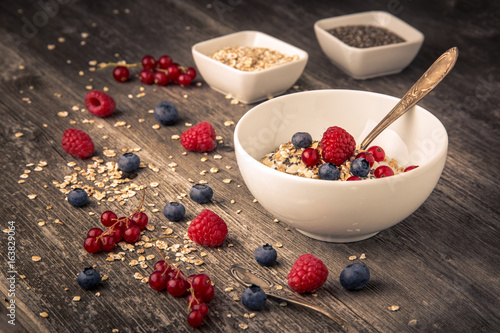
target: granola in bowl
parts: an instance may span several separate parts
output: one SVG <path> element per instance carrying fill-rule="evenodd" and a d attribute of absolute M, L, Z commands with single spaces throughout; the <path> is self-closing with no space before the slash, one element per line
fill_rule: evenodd
<path fill-rule="evenodd" d="M 323 179 L 319 171 L 322 165 L 330 161 L 325 161 L 321 145 L 321 141 L 313 140 L 311 144 L 307 147 L 297 147 L 291 141 L 281 144 L 272 152 L 266 154 L 259 162 L 273 169 L 292 175 L 305 178 L 316 179 Z M 356 148 L 344 162 L 335 164 L 339 171 L 338 178 L 328 180 L 334 180 L 341 181 L 367 179 L 382 178 L 388 176 L 396 175 L 415 168 L 417 166 L 411 166 L 406 168 L 400 165 L 396 159 L 386 156 L 382 148 L 374 145 L 367 150 L 360 150 L 357 145 Z M 360 158 L 366 159 L 369 164 L 369 171 L 364 175 L 360 177 L 359 172 L 351 170 L 351 166 L 354 161 Z M 305 150 L 311 148 L 317 150 L 319 158 L 317 162 L 313 165 L 309 166 L 304 163 L 303 156 Z M 376 153 L 375 150 L 381 151 L 383 153 Z M 386 173 L 381 173 L 382 169 Z"/>

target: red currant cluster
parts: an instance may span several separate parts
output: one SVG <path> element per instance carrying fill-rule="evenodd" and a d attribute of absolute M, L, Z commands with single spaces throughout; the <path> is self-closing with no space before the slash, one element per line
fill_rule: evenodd
<path fill-rule="evenodd" d="M 167 55 L 163 55 L 157 61 L 153 56 L 147 55 L 142 58 L 141 64 L 123 64 L 119 65 L 115 63 L 109 63 L 102 67 L 117 65 L 113 71 L 113 76 L 116 81 L 123 82 L 129 80 L 130 74 L 128 67 L 137 67 L 142 66 L 143 69 L 140 71 L 139 76 L 140 81 L 145 84 L 150 85 L 154 83 L 160 86 L 164 86 L 170 83 L 186 86 L 190 85 L 192 81 L 196 78 L 197 74 L 196 70 L 192 67 L 185 67 L 181 66 L 177 63 L 174 63 L 171 57 Z"/>
<path fill-rule="evenodd" d="M 151 288 L 158 291 L 162 291 L 166 289 L 169 294 L 175 297 L 179 297 L 184 295 L 188 292 L 187 300 L 189 313 L 187 319 L 189 325 L 193 327 L 199 327 L 202 323 L 204 318 L 208 313 L 208 307 L 207 303 L 213 299 L 215 291 L 210 279 L 206 274 L 197 274 L 191 275 L 186 278 L 180 269 L 165 260 L 159 260 L 154 266 L 154 271 L 149 278 L 149 284 Z"/>
<path fill-rule="evenodd" d="M 100 250 L 105 252 L 109 252 L 113 250 L 116 243 L 120 242 L 122 239 L 129 243 L 135 243 L 140 239 L 141 230 L 145 228 L 148 223 L 148 217 L 144 212 L 140 212 L 140 208 L 130 215 L 128 216 L 118 218 L 114 212 L 110 211 L 103 212 L 101 216 L 101 222 L 107 229 L 103 231 L 101 228 L 93 228 L 88 231 L 87 236 L 84 242 L 84 247 L 87 252 L 92 253 L 96 253 Z"/>

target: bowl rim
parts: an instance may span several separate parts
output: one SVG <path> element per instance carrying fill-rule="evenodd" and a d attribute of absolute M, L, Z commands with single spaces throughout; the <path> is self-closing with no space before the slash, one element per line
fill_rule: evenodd
<path fill-rule="evenodd" d="M 308 61 L 309 54 L 304 50 L 268 34 L 255 30 L 243 30 L 212 38 L 196 43 L 191 48 L 193 55 L 206 59 L 212 64 L 228 70 L 234 74 L 237 74 L 245 76 L 256 76 L 264 73 L 268 73 L 288 67 L 297 66 Z M 199 47 L 213 42 L 217 40 L 222 40 L 226 38 L 233 37 L 240 34 L 246 34 L 261 35 L 283 45 L 295 50 L 297 52 L 292 55 L 298 55 L 299 59 L 257 71 L 243 71 L 224 64 L 212 58 L 199 50 Z"/>
<path fill-rule="evenodd" d="M 422 44 L 425 38 L 424 34 L 420 31 L 406 22 L 386 11 L 364 11 L 366 12 L 361 12 L 336 16 L 320 19 L 314 23 L 314 30 L 323 32 L 323 35 L 338 44 L 352 52 L 356 52 L 363 53 L 361 52 L 381 51 L 385 50 L 389 51 L 396 48 L 400 48 L 411 45 L 418 44 Z M 360 48 L 351 46 L 345 43 L 322 27 L 321 25 L 326 22 L 333 22 L 344 18 L 374 15 L 384 15 L 390 17 L 397 22 L 404 25 L 415 33 L 416 33 L 417 37 L 410 39 L 406 36 L 404 36 L 399 32 L 392 32 L 405 39 L 405 41 L 403 42 L 385 45 L 374 46 L 365 48 Z M 391 31 L 388 26 L 380 26 Z M 350 24 L 342 24 L 346 26 Z"/>
<path fill-rule="evenodd" d="M 348 92 L 352 92 L 392 99 L 396 102 L 400 100 L 400 98 L 385 94 L 360 90 L 346 89 L 319 89 L 292 93 L 277 97 L 259 104 L 247 111 L 240 119 L 235 127 L 233 138 L 236 151 L 243 155 L 246 160 L 250 160 L 253 167 L 259 169 L 263 172 L 273 172 L 273 176 L 282 177 L 299 183 L 304 181 L 304 184 L 314 184 L 319 187 L 324 186 L 368 186 L 374 182 L 381 184 L 388 184 L 392 182 L 397 182 L 413 176 L 418 176 L 425 173 L 444 156 L 445 160 L 447 153 L 449 140 L 447 131 L 442 122 L 433 114 L 424 108 L 417 105 L 413 109 L 426 113 L 435 119 L 443 131 L 445 140 L 434 157 L 425 163 L 407 173 L 402 173 L 389 177 L 369 179 L 364 179 L 361 181 L 335 181 L 319 179 L 312 179 L 293 175 L 273 169 L 262 164 L 245 150 L 241 144 L 238 137 L 243 121 L 258 109 L 269 103 L 270 104 L 293 95 L 304 94 L 310 95 Z M 236 157 L 238 157 L 238 153 L 236 153 Z"/>

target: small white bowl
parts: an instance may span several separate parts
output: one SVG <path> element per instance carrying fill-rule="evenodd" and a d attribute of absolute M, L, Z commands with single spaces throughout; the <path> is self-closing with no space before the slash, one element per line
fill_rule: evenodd
<path fill-rule="evenodd" d="M 365 79 L 398 73 L 410 64 L 417 54 L 424 40 L 424 35 L 419 31 L 398 18 L 386 12 L 380 11 L 365 12 L 323 19 L 316 22 L 314 26 L 316 36 L 322 50 L 334 64 L 346 73 L 356 79 Z M 388 45 L 365 48 L 358 48 L 349 46 L 328 32 L 337 27 L 350 25 L 370 25 L 384 28 L 398 35 L 406 41 Z"/>
<path fill-rule="evenodd" d="M 428 197 L 436 185 L 444 167 L 447 153 L 448 137 L 445 129 L 441 122 L 429 112 L 418 106 L 409 111 L 385 130 L 373 143 L 385 149 L 387 156 L 394 158 L 403 166 L 418 165 L 416 169 L 390 177 L 357 181 L 333 181 L 302 178 L 275 170 L 260 163 L 260 159 L 283 143 L 290 141 L 293 134 L 300 131 L 309 132 L 314 139 L 319 139 L 329 126 L 340 126 L 349 132 L 359 143 L 400 99 L 376 93 L 348 90 L 319 90 L 289 94 L 261 103 L 247 112 L 239 121 L 235 129 L 234 138 L 235 151 L 239 169 L 248 188 L 257 201 L 276 218 L 288 223 L 307 236 L 324 241 L 341 242 L 351 242 L 368 238 L 402 221 L 416 210 Z"/>
<path fill-rule="evenodd" d="M 223 94 L 231 96 L 246 104 L 253 103 L 276 96 L 283 93 L 295 83 L 302 73 L 308 60 L 308 54 L 304 51 L 269 35 L 256 31 L 241 31 L 195 44 L 192 48 L 193 58 L 200 74 L 211 88 Z M 263 47 L 278 51 L 289 56 L 297 55 L 299 59 L 263 70 L 250 72 L 238 70 L 211 58 L 212 54 L 221 49 L 231 46 Z"/>

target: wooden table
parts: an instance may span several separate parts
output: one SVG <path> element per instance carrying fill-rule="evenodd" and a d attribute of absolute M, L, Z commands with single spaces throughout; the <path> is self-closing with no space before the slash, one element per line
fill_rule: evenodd
<path fill-rule="evenodd" d="M 123 261 L 108 261 L 105 253 L 90 255 L 81 246 L 87 230 L 99 225 L 99 215 L 108 208 L 124 216 L 138 207 L 142 193 L 131 185 L 145 186 L 145 210 L 154 229 L 143 234 L 150 238 L 160 237 L 167 227 L 174 231 L 166 243 L 183 245 L 187 225 L 204 207 L 213 210 L 227 222 L 230 233 L 221 248 L 209 248 L 189 243 L 197 251 L 184 255 L 205 261 L 200 267 L 180 260 L 180 268 L 188 275 L 202 270 L 212 278 L 217 293 L 200 331 L 215 332 L 245 331 L 254 332 L 334 332 L 340 329 L 323 315 L 291 304 L 283 306 L 273 300 L 254 316 L 234 297 L 239 297 L 244 288 L 227 273 L 231 263 L 243 263 L 287 288 L 286 277 L 297 256 L 310 252 L 323 260 L 331 273 L 325 285 L 307 298 L 334 310 L 362 332 L 491 332 L 500 330 L 499 181 L 499 87 L 499 3 L 492 1 L 455 0 L 443 2 L 398 0 L 354 2 L 346 1 L 249 1 L 231 0 L 199 1 L 21 1 L 0 3 L 1 125 L 1 229 L 15 226 L 15 262 L 8 266 L 8 233 L 2 233 L 0 287 L 4 300 L 0 330 L 23 332 L 188 332 L 186 300 L 154 291 L 136 276 L 148 277 L 159 254 L 152 248 L 125 252 Z M 233 151 L 233 124 L 254 105 L 235 104 L 207 86 L 200 76 L 190 88 L 143 86 L 136 77 L 124 84 L 113 81 L 111 68 L 96 70 L 95 63 L 122 60 L 137 62 L 147 53 L 157 57 L 166 53 L 183 65 L 194 66 L 190 47 L 197 42 L 236 31 L 253 29 L 266 32 L 309 52 L 309 61 L 303 75 L 289 92 L 329 88 L 354 89 L 401 96 L 438 55 L 454 45 L 461 50 L 457 66 L 441 85 L 419 104 L 441 119 L 449 133 L 449 154 L 442 177 L 428 200 L 406 220 L 370 239 L 350 244 L 327 243 L 307 238 L 282 221 L 278 222 L 254 200 L 240 176 Z M 318 19 L 369 10 L 384 10 L 393 13 L 426 34 L 424 45 L 411 65 L 400 74 L 363 81 L 354 80 L 332 65 L 320 49 L 312 28 Z M 63 151 L 60 141 L 63 131 L 71 126 L 88 132 L 96 145 L 95 156 L 105 162 L 116 162 L 122 151 L 135 149 L 145 165 L 131 182 L 106 189 L 111 192 L 101 201 L 93 197 L 83 208 L 72 208 L 54 182 L 62 183 L 67 176 L 86 169 L 93 161 L 75 159 Z M 210 154 L 185 153 L 179 142 L 171 138 L 187 129 L 185 123 L 194 123 L 210 121 L 223 142 Z M 347 292 L 337 280 L 342 268 L 364 253 L 373 278 L 363 291 Z M 117 102 L 117 113 L 109 118 L 98 118 L 81 109 L 87 89 L 107 89 Z M 161 100 L 171 100 L 180 109 L 180 119 L 176 126 L 156 128 L 151 109 Z M 90 264 L 109 277 L 96 291 L 85 291 L 76 283 L 76 274 Z M 280 244 L 278 264 L 270 268 L 260 268 L 253 259 L 253 249 L 265 243 Z M 199 180 L 205 180 L 215 190 L 214 203 L 201 206 L 183 195 Z M 186 206 L 187 216 L 180 223 L 169 223 L 162 213 L 164 204 L 178 199 Z M 15 326 L 7 324 L 6 306 L 15 301 Z M 154 259 L 145 261 L 147 268 L 131 264 L 141 256 L 154 255 Z M 112 201 L 115 189 L 131 196 Z M 100 188 L 80 174 L 81 184 Z M 17 273 L 12 285 L 7 280 L 13 268 Z M 110 185 L 99 173 L 95 178 Z"/>

